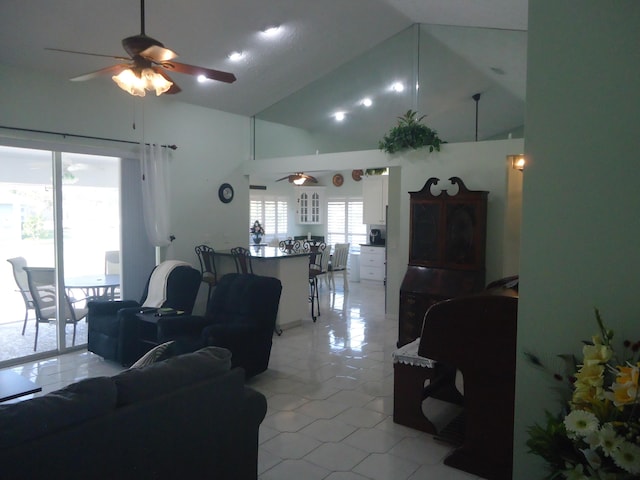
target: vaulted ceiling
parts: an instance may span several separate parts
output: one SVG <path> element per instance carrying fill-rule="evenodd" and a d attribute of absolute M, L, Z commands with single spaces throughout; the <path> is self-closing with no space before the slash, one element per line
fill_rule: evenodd
<path fill-rule="evenodd" d="M 394 61 L 376 57 L 376 62 L 367 62 L 367 56 L 414 24 L 425 24 L 420 36 L 421 47 L 432 65 L 420 65 L 420 95 L 426 102 L 416 105 L 435 121 L 443 137 L 451 141 L 473 140 L 473 93 L 483 92 L 480 109 L 487 119 L 481 122 L 481 140 L 523 125 L 526 54 L 527 0 L 171 0 L 146 0 L 145 32 L 179 54 L 179 62 L 232 72 L 238 77 L 236 83 L 198 82 L 192 76 L 170 73 L 183 91 L 172 99 L 238 114 L 265 118 L 306 128 L 321 117 L 326 121 L 334 109 L 347 102 L 347 96 L 380 88 L 371 84 L 393 77 Z M 125 37 L 140 33 L 140 2 L 133 0 L 84 1 L 80 0 L 3 0 L 0 4 L 0 63 L 68 79 L 119 62 L 109 58 L 49 51 L 46 47 L 118 56 L 124 55 L 120 42 Z M 401 112 L 396 105 L 380 103 L 376 121 L 364 125 L 378 137 L 383 124 L 389 126 Z M 281 26 L 278 35 L 266 39 L 260 30 L 272 25 Z M 359 126 L 344 124 L 342 134 L 352 128 L 351 136 L 363 136 L 361 120 Z M 103 84 L 105 89 L 117 88 L 108 76 L 90 81 Z M 227 57 L 233 51 L 243 52 L 244 57 L 235 63 Z M 335 105 L 327 101 L 326 92 L 335 92 Z M 451 27 L 479 27 L 483 30 Z M 355 65 L 370 67 L 369 72 Z M 459 115 L 468 119 L 460 123 Z"/>

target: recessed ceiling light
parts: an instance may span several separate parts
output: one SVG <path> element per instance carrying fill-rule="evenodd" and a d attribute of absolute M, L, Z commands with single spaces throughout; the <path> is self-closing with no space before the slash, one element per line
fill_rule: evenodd
<path fill-rule="evenodd" d="M 345 112 L 340 111 L 334 113 L 334 117 L 336 121 L 340 122 L 344 120 L 346 115 Z"/>
<path fill-rule="evenodd" d="M 261 30 L 262 34 L 268 37 L 272 37 L 277 35 L 280 31 L 281 27 L 278 25 L 271 25 Z"/>
<path fill-rule="evenodd" d="M 392 90 L 399 93 L 403 91 L 404 91 L 404 85 L 400 82 L 395 82 L 391 87 Z"/>
<path fill-rule="evenodd" d="M 366 107 L 368 107 L 372 106 L 372 102 L 371 98 L 367 97 L 366 97 L 361 100 L 360 104 Z"/>
<path fill-rule="evenodd" d="M 205 75 L 198 75 L 197 77 L 197 81 L 200 83 L 204 83 L 208 80 Z"/>
<path fill-rule="evenodd" d="M 237 61 L 241 60 L 245 56 L 244 52 L 236 51 L 234 51 L 228 55 L 228 58 L 232 61 Z"/>

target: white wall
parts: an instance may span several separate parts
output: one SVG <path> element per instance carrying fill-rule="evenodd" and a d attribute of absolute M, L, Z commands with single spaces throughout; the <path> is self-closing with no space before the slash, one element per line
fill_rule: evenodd
<path fill-rule="evenodd" d="M 640 300 L 638 290 L 640 220 L 640 196 L 637 185 L 640 133 L 637 110 L 640 105 L 640 1 L 620 0 L 614 3 L 591 0 L 538 0 L 529 2 L 527 105 L 525 151 L 529 158 L 524 181 L 520 297 L 518 330 L 515 429 L 514 480 L 542 479 L 544 473 L 542 461 L 526 452 L 527 426 L 543 421 L 545 408 L 555 413 L 561 410 L 551 380 L 527 364 L 522 353 L 531 349 L 549 363 L 557 365 L 556 354 L 572 353 L 581 358 L 581 340 L 590 338 L 597 331 L 592 308 L 598 307 L 619 341 L 639 337 Z"/>

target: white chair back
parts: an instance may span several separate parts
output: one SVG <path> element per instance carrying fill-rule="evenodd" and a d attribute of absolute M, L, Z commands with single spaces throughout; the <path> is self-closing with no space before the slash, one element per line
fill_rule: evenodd
<path fill-rule="evenodd" d="M 334 276 L 335 272 L 343 271 L 343 280 L 344 290 L 348 292 L 348 279 L 347 272 L 348 257 L 350 245 L 349 243 L 337 243 L 334 247 L 331 259 L 330 276 L 330 282 L 335 290 L 335 281 Z"/>

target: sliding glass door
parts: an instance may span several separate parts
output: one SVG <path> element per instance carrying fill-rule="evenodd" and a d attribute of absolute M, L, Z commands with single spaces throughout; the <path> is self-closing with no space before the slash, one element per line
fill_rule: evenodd
<path fill-rule="evenodd" d="M 97 297 L 114 298 L 119 292 L 120 212 L 120 162 L 119 158 L 0 146 L 0 250 L 8 262 L 0 261 L 0 290 L 3 300 L 4 313 L 0 320 L 0 363 L 46 352 L 57 352 L 87 343 L 86 300 Z M 33 296 L 26 282 L 25 264 L 32 277 L 38 277 L 35 282 L 59 284 L 57 304 L 60 314 L 37 314 L 36 301 L 47 302 L 39 295 Z"/>

